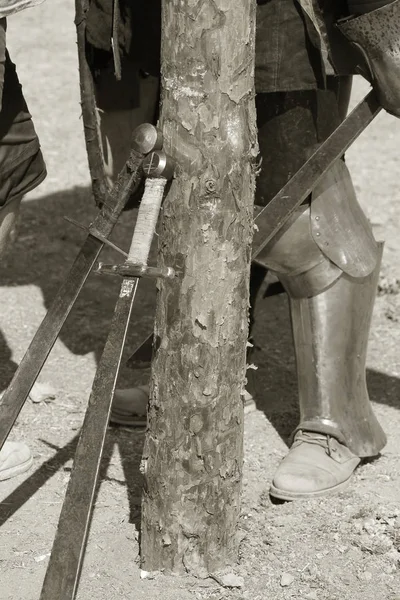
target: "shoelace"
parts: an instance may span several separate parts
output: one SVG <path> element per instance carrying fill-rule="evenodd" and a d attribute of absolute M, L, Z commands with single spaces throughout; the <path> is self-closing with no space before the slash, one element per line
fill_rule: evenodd
<path fill-rule="evenodd" d="M 336 448 L 332 447 L 331 442 L 332 438 L 327 433 L 326 435 L 307 431 L 299 430 L 296 434 L 294 444 L 301 442 L 318 445 L 322 447 L 326 452 L 331 457 L 333 452 L 336 452 Z"/>

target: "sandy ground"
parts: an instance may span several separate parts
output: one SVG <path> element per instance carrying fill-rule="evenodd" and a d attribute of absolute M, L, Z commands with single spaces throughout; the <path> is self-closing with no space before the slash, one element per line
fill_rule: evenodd
<path fill-rule="evenodd" d="M 375 410 L 390 440 L 379 459 L 359 467 L 349 490 L 334 498 L 297 504 L 272 505 L 267 494 L 272 475 L 287 450 L 288 436 L 297 419 L 295 371 L 286 300 L 279 296 L 259 303 L 256 339 L 261 348 L 259 356 L 257 411 L 246 418 L 243 504 L 240 525 L 240 559 L 235 572 L 244 578 L 242 589 L 225 589 L 212 580 L 158 576 L 152 580 L 141 580 L 138 562 L 138 534 L 141 482 L 138 468 L 144 432 L 110 429 L 78 599 L 178 599 L 227 599 L 391 600 L 400 599 L 399 561 L 400 557 L 400 392 L 399 341 L 400 239 L 397 231 L 400 212 L 397 160 L 400 143 L 400 123 L 389 115 L 381 114 L 350 150 L 348 158 L 360 200 L 369 215 L 378 238 L 386 240 L 379 294 L 376 302 L 368 359 L 368 383 Z M 20 236 L 14 250 L 0 266 L 0 390 L 5 388 L 81 245 L 84 234 L 63 220 L 63 214 L 87 224 L 93 215 L 80 113 L 72 0 L 54 0 L 9 20 L 9 43 L 41 141 L 48 166 L 48 179 L 24 203 Z M 34 453 L 34 467 L 29 474 L 0 484 L 0 600 L 38 600 L 72 462 L 73 453 L 97 363 L 107 332 L 117 292 L 116 281 L 91 276 L 39 379 L 50 384 L 58 391 L 55 402 L 26 404 L 11 436 L 28 442 Z M 154 285 L 145 281 L 140 288 L 126 350 L 126 355 L 151 327 L 155 294 Z M 134 214 L 124 214 L 113 237 L 126 248 Z M 147 374 L 122 370 L 120 385 L 144 381 Z M 352 101 L 362 96 L 368 86 L 357 80 Z M 116 256 L 107 250 L 108 260 Z"/>

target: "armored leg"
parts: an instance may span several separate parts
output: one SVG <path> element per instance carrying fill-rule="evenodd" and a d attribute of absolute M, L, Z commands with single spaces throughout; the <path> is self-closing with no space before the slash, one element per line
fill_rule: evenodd
<path fill-rule="evenodd" d="M 386 443 L 386 437 L 372 410 L 366 385 L 365 369 L 367 345 L 380 265 L 380 260 L 371 274 L 363 278 L 354 278 L 344 273 L 328 290 L 309 298 L 291 298 L 290 303 L 299 388 L 300 423 L 297 429 L 322 433 L 333 436 L 343 443 L 355 454 L 360 457 L 377 455 Z"/>
<path fill-rule="evenodd" d="M 300 416 L 300 422 L 294 434 L 294 441 L 290 451 L 277 470 L 271 488 L 271 495 L 288 500 L 325 495 L 345 489 L 361 457 L 376 455 L 385 445 L 386 437 L 372 410 L 366 385 L 365 366 L 368 337 L 380 264 L 380 260 L 371 274 L 363 278 L 355 278 L 343 273 L 336 282 L 320 294 L 307 298 L 290 298 L 290 304 L 294 344 L 297 364 Z"/>
<path fill-rule="evenodd" d="M 378 247 L 377 261 L 369 274 L 359 277 L 351 276 L 324 255 L 310 236 L 310 252 L 304 251 L 303 257 L 308 255 L 310 267 L 295 274 L 276 271 L 289 295 L 293 336 L 297 364 L 300 422 L 294 433 L 294 442 L 289 453 L 277 470 L 271 488 L 271 495 L 287 500 L 327 494 L 341 490 L 348 482 L 361 457 L 377 455 L 386 443 L 386 438 L 372 410 L 366 386 L 365 371 L 367 344 L 380 264 L 381 247 Z M 283 267 L 287 266 L 290 257 L 284 251 L 284 235 L 276 247 L 269 250 L 271 261 L 265 256 L 265 262 L 277 269 L 278 252 L 284 260 Z M 298 230 L 301 221 L 305 222 L 311 211 L 307 208 L 292 227 Z M 289 249 L 295 250 L 296 245 L 290 238 L 290 228 L 286 233 Z M 299 255 L 293 255 L 291 263 L 300 265 Z M 305 248 L 305 236 L 300 241 L 303 252 Z"/>
<path fill-rule="evenodd" d="M 372 411 L 365 380 L 366 351 L 382 248 L 374 240 L 369 223 L 357 201 L 348 170 L 343 160 L 339 160 L 315 188 L 311 197 L 299 208 L 286 225 L 258 257 L 258 261 L 276 274 L 285 288 L 290 299 L 292 326 L 297 365 L 300 412 L 300 423 L 296 429 L 290 451 L 277 470 L 271 488 L 271 495 L 288 500 L 329 494 L 342 489 L 348 482 L 361 457 L 376 455 L 385 444 L 386 438 Z M 304 95 L 292 94 L 280 112 L 275 109 L 276 116 L 267 121 L 267 128 L 275 131 L 277 143 L 288 132 L 287 123 L 295 114 L 297 126 L 289 140 L 283 140 L 295 161 L 298 152 L 304 156 L 321 137 L 318 122 L 325 123 L 329 102 L 323 92 L 315 92 L 313 101 L 304 104 Z M 266 170 L 261 178 L 260 197 L 270 192 L 266 184 L 270 176 Z M 266 152 L 269 142 L 260 126 L 260 145 Z M 278 181 L 277 188 L 286 182 Z"/>
<path fill-rule="evenodd" d="M 364 215 L 355 197 L 345 165 L 339 162 L 327 176 L 324 184 L 318 187 L 310 204 L 303 206 L 293 218 L 284 232 L 267 247 L 259 259 L 278 275 L 290 298 L 293 334 L 297 363 L 301 420 L 299 428 L 329 434 L 344 442 L 350 450 L 360 457 L 376 455 L 385 443 L 385 437 L 371 409 L 365 382 L 365 365 L 367 344 L 380 264 L 381 246 L 376 245 Z M 347 231 L 348 242 L 335 247 L 339 234 L 335 231 L 322 231 L 318 220 L 318 230 L 313 229 L 314 202 L 320 208 L 321 199 L 326 203 L 330 194 L 329 212 L 335 210 L 335 196 L 346 190 L 346 210 L 339 204 L 341 212 L 331 216 L 333 222 L 342 223 L 344 239 Z"/>

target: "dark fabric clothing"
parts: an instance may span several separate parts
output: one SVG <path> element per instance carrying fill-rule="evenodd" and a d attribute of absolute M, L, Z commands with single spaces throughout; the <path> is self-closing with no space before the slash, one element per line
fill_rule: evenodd
<path fill-rule="evenodd" d="M 112 61 L 107 62 L 105 66 L 97 71 L 95 75 L 95 80 L 96 102 L 99 109 L 104 110 L 129 110 L 135 108 L 140 105 L 140 79 L 145 76 L 128 58 L 124 57 L 121 62 L 122 72 L 122 76 L 121 80 L 117 80 L 114 73 L 114 65 Z"/>
<path fill-rule="evenodd" d="M 347 15 L 347 0 L 269 0 L 258 7 L 257 14 L 255 84 L 257 92 L 295 91 L 313 89 L 326 89 L 328 75 L 354 75 L 358 57 L 348 42 L 335 26 L 338 19 Z"/>
<path fill-rule="evenodd" d="M 348 42 L 334 26 L 338 18 L 347 15 L 346 0 L 258 0 L 256 41 L 255 82 L 257 92 L 270 92 L 321 89 L 326 88 L 326 77 L 335 74 L 345 75 L 354 73 L 356 58 Z M 137 68 L 156 76 L 160 69 L 161 0 L 119 0 L 120 20 L 118 31 L 118 41 L 122 57 L 133 63 Z M 110 0 L 91 0 L 87 21 L 87 39 L 93 51 L 91 55 L 93 70 L 105 67 L 112 62 L 111 45 L 114 3 Z"/>
<path fill-rule="evenodd" d="M 349 13 L 353 15 L 358 15 L 365 14 L 372 11 L 387 5 L 394 1 L 392 0 L 348 0 Z"/>
<path fill-rule="evenodd" d="M 266 92 L 304 90 L 324 87 L 324 73 L 323 64 L 319 50 L 312 42 L 313 38 L 308 34 L 306 18 L 297 0 L 270 0 L 266 3 L 258 6 L 256 25 L 255 87 L 257 92 Z"/>
<path fill-rule="evenodd" d="M 39 149 L 35 154 L 24 160 L 15 164 L 7 173 L 1 173 L 0 180 L 0 209 L 11 201 L 16 198 L 21 198 L 34 189 L 45 179 L 46 175 L 42 153 Z"/>
<path fill-rule="evenodd" d="M 263 160 L 257 183 L 256 203 L 262 206 L 268 203 L 317 148 L 332 132 L 346 116 L 351 86 L 351 77 L 336 77 L 325 74 L 322 55 L 313 44 L 307 29 L 307 19 L 297 0 L 268 0 L 268 2 L 259 2 L 257 9 L 256 76 L 256 102 L 260 152 Z M 127 86 L 123 82 L 115 82 L 111 69 L 101 75 L 97 89 L 99 106 L 105 110 L 134 107 L 138 105 L 137 90 L 134 74 L 128 64 L 126 69 L 130 69 Z M 334 16 L 331 5 L 333 0 L 319 0 L 326 4 L 320 9 L 336 18 L 343 8 L 337 8 Z M 113 80 L 116 94 L 109 93 Z M 342 0 L 336 0 L 336 7 L 340 6 Z M 314 34 L 314 41 L 319 37 Z"/>
<path fill-rule="evenodd" d="M 290 92 L 261 93 L 256 95 L 257 122 L 259 147 L 262 158 L 261 170 L 257 178 L 256 205 L 265 206 L 274 197 L 325 139 L 329 136 L 345 117 L 348 105 L 351 87 L 351 77 L 327 77 L 327 90 L 309 90 Z"/>
<path fill-rule="evenodd" d="M 6 52 L 5 58 L 4 81 L 2 105 L 0 113 L 0 207 L 17 196 L 21 196 L 36 187 L 46 177 L 46 169 L 40 149 L 39 141 L 33 125 L 32 120 L 23 96 L 14 65 Z"/>
<path fill-rule="evenodd" d="M 119 10 L 118 43 L 122 57 L 126 57 L 144 71 L 156 76 L 160 73 L 160 64 L 161 0 L 118 0 Z M 87 41 L 96 49 L 107 53 L 111 53 L 111 42 L 113 27 L 113 12 L 114 2 L 110 0 L 91 0 L 86 22 Z M 96 55 L 97 60 L 104 60 L 104 56 Z"/>

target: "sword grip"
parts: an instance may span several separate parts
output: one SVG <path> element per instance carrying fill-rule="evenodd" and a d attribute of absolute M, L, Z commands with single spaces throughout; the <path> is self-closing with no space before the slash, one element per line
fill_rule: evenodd
<path fill-rule="evenodd" d="M 128 256 L 127 262 L 138 265 L 147 265 L 147 261 L 159 214 L 167 181 L 165 177 L 153 178 L 146 179 L 144 192 L 139 209 L 135 228 Z"/>

